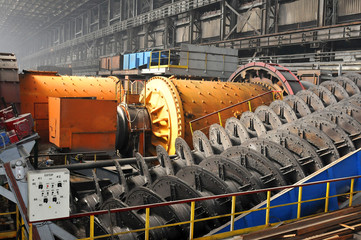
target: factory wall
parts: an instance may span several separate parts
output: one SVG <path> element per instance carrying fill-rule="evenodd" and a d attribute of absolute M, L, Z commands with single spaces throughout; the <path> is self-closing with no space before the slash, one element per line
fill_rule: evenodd
<path fill-rule="evenodd" d="M 361 1 L 357 0 L 338 0 L 337 10 L 338 12 L 338 22 L 341 23 L 353 21 L 358 21 L 361 17 Z"/>
<path fill-rule="evenodd" d="M 280 4 L 279 13 L 279 25 L 285 25 L 306 22 L 315 21 L 317 20 L 318 10 L 318 0 L 299 0 L 297 1 Z"/>
<path fill-rule="evenodd" d="M 106 13 L 106 1 L 93 9 L 85 11 L 74 19 L 68 20 L 57 29 L 44 30 L 36 36 L 40 39 L 28 42 L 31 46 L 24 45 L 25 60 L 21 64 L 26 68 L 35 68 L 42 65 L 53 65 L 61 67 L 71 65 L 79 70 L 95 67 L 94 61 L 105 55 L 178 47 L 183 43 L 197 44 L 253 36 L 262 36 L 266 34 L 275 34 L 283 32 L 355 21 L 361 20 L 361 0 L 338 0 L 336 5 L 332 5 L 333 1 L 319 0 L 278 0 L 233 1 L 229 0 L 223 5 L 224 1 L 212 0 L 162 1 L 162 4 L 154 0 L 152 8 L 138 0 L 137 9 L 133 6 L 129 6 L 122 0 L 108 0 L 114 8 L 110 8 L 110 13 Z M 265 6 L 270 2 L 269 9 Z M 123 3 L 115 5 L 119 1 Z M 325 6 L 321 10 L 319 6 Z M 244 47 L 250 45 L 245 43 Z M 100 11 L 95 11 L 98 7 Z"/>
<path fill-rule="evenodd" d="M 338 16 L 343 16 L 355 14 L 360 14 L 361 12 L 361 1 L 357 0 L 338 0 Z"/>

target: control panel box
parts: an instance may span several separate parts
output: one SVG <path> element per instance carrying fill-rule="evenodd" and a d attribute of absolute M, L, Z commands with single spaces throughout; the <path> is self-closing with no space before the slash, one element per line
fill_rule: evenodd
<path fill-rule="evenodd" d="M 30 222 L 36 221 L 47 220 L 56 218 L 69 217 L 70 185 L 70 174 L 68 169 L 50 169 L 48 170 L 40 170 L 28 171 L 27 175 L 28 185 L 28 215 Z"/>

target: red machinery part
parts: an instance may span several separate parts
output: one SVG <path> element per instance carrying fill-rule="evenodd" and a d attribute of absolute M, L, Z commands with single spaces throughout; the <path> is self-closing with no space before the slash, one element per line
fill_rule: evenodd
<path fill-rule="evenodd" d="M 15 143 L 19 141 L 19 139 L 17 135 L 16 134 L 15 130 L 10 130 L 12 131 L 7 132 L 7 134 L 11 143 Z"/>
<path fill-rule="evenodd" d="M 31 135 L 32 131 L 34 125 L 32 117 L 30 113 L 26 113 L 26 114 L 19 115 L 18 117 L 14 117 L 5 121 L 5 125 L 8 132 L 13 131 L 11 130 L 15 131 L 16 134 L 19 139 L 20 140 L 26 137 L 27 136 Z"/>
<path fill-rule="evenodd" d="M 305 89 L 297 77 L 288 69 L 280 65 L 273 63 L 253 62 L 242 66 L 235 71 L 228 79 L 229 82 L 264 82 L 272 85 L 276 88 L 282 91 L 283 95 L 294 95 L 299 91 Z"/>
<path fill-rule="evenodd" d="M 16 115 L 14 114 L 12 106 L 8 106 L 10 107 L 7 107 L 3 109 L 0 110 L 0 118 L 3 118 L 5 120 L 12 118 Z"/>

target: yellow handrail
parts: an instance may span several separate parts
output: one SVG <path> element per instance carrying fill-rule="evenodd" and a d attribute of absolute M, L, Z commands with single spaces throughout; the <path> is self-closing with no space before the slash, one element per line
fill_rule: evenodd
<path fill-rule="evenodd" d="M 89 236 L 90 240 L 92 240 L 94 239 L 94 215 L 91 215 L 90 218 L 90 238 Z"/>
<path fill-rule="evenodd" d="M 10 212 L 0 213 L 0 216 L 7 215 L 12 215 L 17 213 L 15 210 L 14 212 Z"/>
<path fill-rule="evenodd" d="M 145 229 L 145 240 L 149 240 L 149 235 L 150 219 L 150 208 L 146 208 L 146 214 Z"/>
<path fill-rule="evenodd" d="M 171 59 L 172 56 L 171 55 L 174 50 L 168 49 L 170 50 L 158 51 L 157 51 L 159 55 L 158 58 L 158 64 L 154 65 L 152 65 L 152 56 L 153 52 L 150 53 L 149 68 L 150 69 L 152 69 L 157 68 L 158 70 L 161 68 L 168 68 L 168 70 L 171 68 L 187 69 L 188 71 L 189 67 L 189 52 L 187 52 L 187 60 L 186 58 L 187 63 L 186 65 L 182 65 L 178 64 L 179 65 L 173 65 Z M 162 52 L 167 52 L 168 56 L 163 58 L 162 57 Z M 164 61 L 164 64 L 161 64 L 162 61 L 161 60 L 163 59 L 168 61 Z"/>
<path fill-rule="evenodd" d="M 356 179 L 352 178 L 351 181 L 350 189 L 349 200 L 349 205 L 351 208 L 352 204 L 354 191 L 354 180 Z"/>
<path fill-rule="evenodd" d="M 90 240 L 130 233 L 143 232 L 145 233 L 145 239 L 148 240 L 150 237 L 150 232 L 151 230 L 182 225 L 189 224 L 189 239 L 194 239 L 195 223 L 221 218 L 230 217 L 230 230 L 231 232 L 235 231 L 235 219 L 238 216 L 242 214 L 260 211 L 265 211 L 265 224 L 263 227 L 271 226 L 275 223 L 271 223 L 270 216 L 271 209 L 274 209 L 287 206 L 296 205 L 297 207 L 297 219 L 301 219 L 301 209 L 302 203 L 325 200 L 324 209 L 325 212 L 329 211 L 329 202 L 331 198 L 336 198 L 340 196 L 349 196 L 349 206 L 352 206 L 352 199 L 354 194 L 361 192 L 361 191 L 354 191 L 354 182 L 355 177 L 352 177 L 350 184 L 350 191 L 345 193 L 340 194 L 330 195 L 330 181 L 325 181 L 321 183 L 314 183 L 317 184 L 327 183 L 325 195 L 322 197 L 304 200 L 302 200 L 303 192 L 303 186 L 307 186 L 307 184 L 303 184 L 299 186 L 288 186 L 285 188 L 298 188 L 298 196 L 297 201 L 284 204 L 276 205 L 271 206 L 271 193 L 274 189 L 265 190 L 267 193 L 266 206 L 256 209 L 252 209 L 236 212 L 236 199 L 240 192 L 230 196 L 231 198 L 231 208 L 229 213 L 221 215 L 198 219 L 195 219 L 196 202 L 201 200 L 192 199 L 190 203 L 191 207 L 190 219 L 187 221 L 174 223 L 158 226 L 150 227 L 150 220 L 151 208 L 157 207 L 157 203 L 152 206 L 145 206 L 145 225 L 143 229 L 136 229 L 122 232 L 96 236 L 94 234 L 94 214 L 99 214 L 99 213 L 91 213 L 90 218 L 90 232 L 89 237 L 85 238 Z M 29 236 L 32 236 L 32 225 L 29 225 Z M 250 194 L 258 194 L 258 191 Z M 252 227 L 252 229 L 260 228 L 259 227 Z M 22 234 L 24 234 L 24 230 L 22 230 Z M 19 216 L 18 212 L 14 212 L 18 215 Z M 171 205 L 175 203 L 170 203 Z M 241 230 L 236 230 L 238 232 Z M 103 214 L 107 213 L 100 213 Z"/>
<path fill-rule="evenodd" d="M 195 201 L 191 202 L 191 212 L 190 225 L 190 229 L 189 238 L 190 240 L 193 239 L 194 234 L 194 230 L 195 214 L 195 202 L 193 202 Z"/>
<path fill-rule="evenodd" d="M 327 182 L 326 188 L 326 192 L 325 207 L 325 212 L 328 212 L 329 202 L 329 198 L 330 184 L 331 183 Z"/>
<path fill-rule="evenodd" d="M 294 202 L 280 205 L 270 206 L 271 191 L 267 191 L 267 203 L 266 207 L 261 208 L 257 209 L 253 209 L 237 212 L 230 211 L 232 213 L 221 215 L 215 216 L 199 219 L 195 219 L 195 201 L 191 202 L 191 216 L 189 221 L 180 222 L 176 223 L 168 224 L 160 226 L 150 227 L 145 226 L 145 228 L 116 233 L 96 236 L 95 237 L 93 233 L 89 238 L 80 239 L 82 240 L 91 239 L 96 239 L 118 235 L 140 232 L 144 231 L 176 226 L 187 224 L 191 225 L 190 226 L 190 236 L 189 234 L 190 239 L 193 239 L 194 233 L 194 223 L 211 220 L 220 218 L 229 217 L 235 217 L 242 214 L 254 212 L 259 211 L 268 211 L 271 209 L 293 205 L 298 205 L 297 209 L 298 213 L 298 219 L 300 218 L 301 208 L 301 204 L 314 201 L 326 200 L 326 197 L 317 198 L 309 200 L 302 201 L 302 187 L 298 187 L 300 188 L 297 202 Z M 349 192 L 344 194 L 340 194 L 332 196 L 329 196 L 329 198 L 333 197 L 344 196 L 351 194 Z M 234 198 L 234 203 L 233 203 L 235 208 L 235 200 L 236 196 L 232 196 L 232 202 Z M 351 191 L 355 194 L 361 192 L 361 191 Z M 233 223 L 233 232 L 234 230 L 234 221 Z M 266 225 L 271 225 L 268 220 L 268 224 Z M 92 219 L 93 223 L 94 225 L 94 218 Z M 269 220 L 269 211 L 268 213 L 268 218 Z M 232 222 L 231 224 L 231 230 L 232 228 Z M 90 215 L 93 216 L 95 215 Z"/>
<path fill-rule="evenodd" d="M 302 189 L 303 189 L 301 185 L 299 188 L 298 200 L 297 207 L 297 219 L 299 219 L 301 215 L 301 211 L 302 197 Z"/>
<path fill-rule="evenodd" d="M 218 114 L 219 122 L 220 126 L 224 126 L 222 124 L 221 113 L 219 111 Z"/>
<path fill-rule="evenodd" d="M 168 66 L 170 66 L 170 63 L 171 63 L 171 50 L 168 51 Z M 168 68 L 169 68 L 169 67 Z"/>
<path fill-rule="evenodd" d="M 190 233 L 190 237 L 194 237 L 194 223 L 199 222 L 215 219 L 227 217 L 232 217 L 232 212 L 228 214 L 221 215 L 215 216 L 199 219 L 194 219 L 195 209 L 195 202 L 191 202 L 191 216 L 190 221 L 187 221 L 169 224 L 164 225 L 160 226 L 150 227 L 149 226 L 148 231 L 163 228 L 177 226 L 186 224 L 190 224 L 190 227 L 192 231 Z M 303 203 L 314 201 L 326 200 L 326 197 L 320 197 L 322 198 L 317 198 L 309 200 L 304 201 L 300 201 L 284 204 L 272 206 L 256 209 L 252 209 L 238 212 L 234 212 L 234 216 L 237 216 L 242 214 L 254 212 L 258 211 L 262 211 L 275 208 L 288 206 L 297 204 L 299 206 Z M 122 232 L 110 234 L 95 236 L 91 238 L 87 238 L 81 239 L 80 240 L 92 239 L 96 239 L 101 238 L 124 234 L 140 232 L 145 231 L 147 230 L 147 228 L 142 228 L 144 229 L 139 229 Z M 333 197 L 341 196 L 341 195 L 345 196 L 351 194 L 349 193 L 345 193 L 347 194 L 342 194 L 331 196 Z M 361 192 L 361 191 L 354 191 L 353 193 L 355 194 Z M 303 195 L 302 194 L 302 189 L 300 193 L 299 196 Z M 192 211 L 192 204 L 194 204 L 194 208 Z M 300 207 L 299 207 L 298 208 L 299 213 L 301 209 Z M 332 197 L 330 196 L 329 196 L 330 199 Z M 235 197 L 234 195 L 232 198 Z"/>
<path fill-rule="evenodd" d="M 232 196 L 232 200 L 231 215 L 231 231 L 234 231 L 235 214 L 236 200 L 236 196 Z"/>
<path fill-rule="evenodd" d="M 161 56 L 161 51 L 159 51 L 158 64 L 158 70 L 160 68 Z"/>
<path fill-rule="evenodd" d="M 270 222 L 269 223 L 270 219 L 270 203 L 271 195 L 271 191 L 267 191 L 267 201 L 266 214 L 266 218 L 265 225 L 268 226 Z"/>
<path fill-rule="evenodd" d="M 252 112 L 252 110 L 251 101 L 248 101 L 248 103 L 249 111 Z"/>

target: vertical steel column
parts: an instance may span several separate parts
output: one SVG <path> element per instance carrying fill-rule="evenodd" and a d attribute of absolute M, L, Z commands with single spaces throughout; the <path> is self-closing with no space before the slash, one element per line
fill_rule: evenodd
<path fill-rule="evenodd" d="M 325 0 L 319 0 L 318 3 L 318 12 L 317 19 L 318 25 L 319 27 L 324 26 L 325 20 Z"/>
<path fill-rule="evenodd" d="M 100 5 L 97 5 L 98 13 L 98 22 L 97 27 L 98 25 L 97 30 L 101 29 L 100 28 L 101 14 L 101 9 Z"/>
<path fill-rule="evenodd" d="M 278 33 L 278 28 L 279 12 L 279 0 L 274 0 L 274 5 L 275 3 L 274 10 L 274 33 Z"/>
<path fill-rule="evenodd" d="M 225 0 L 222 0 L 220 3 L 221 11 L 220 28 L 220 39 L 221 41 L 224 40 L 225 35 L 226 19 L 226 13 Z"/>
<path fill-rule="evenodd" d="M 110 22 L 111 12 L 111 0 L 108 0 L 108 4 L 107 9 L 108 12 L 107 17 L 107 24 L 105 25 L 110 26 Z"/>
<path fill-rule="evenodd" d="M 151 12 L 154 8 L 154 4 L 153 0 L 149 0 L 150 10 Z"/>
<path fill-rule="evenodd" d="M 169 18 L 164 19 L 165 24 L 163 38 L 163 44 L 165 48 L 173 47 L 175 44 L 175 32 L 174 25 L 173 21 L 171 17 L 167 17 Z"/>
<path fill-rule="evenodd" d="M 332 17 L 331 24 L 333 25 L 337 24 L 337 12 L 338 0 L 332 0 Z"/>
<path fill-rule="evenodd" d="M 189 33 L 188 40 L 189 44 L 192 44 L 193 42 L 193 33 L 194 17 L 194 12 L 192 9 L 189 13 Z"/>
<path fill-rule="evenodd" d="M 262 10 L 262 29 L 261 33 L 264 35 L 269 33 L 270 17 L 270 6 L 271 8 L 270 0 L 263 0 L 263 4 L 264 8 Z"/>
<path fill-rule="evenodd" d="M 123 8 L 123 0 L 118 0 L 120 5 L 119 12 L 119 22 L 122 22 L 123 18 L 123 10 L 122 12 Z"/>

